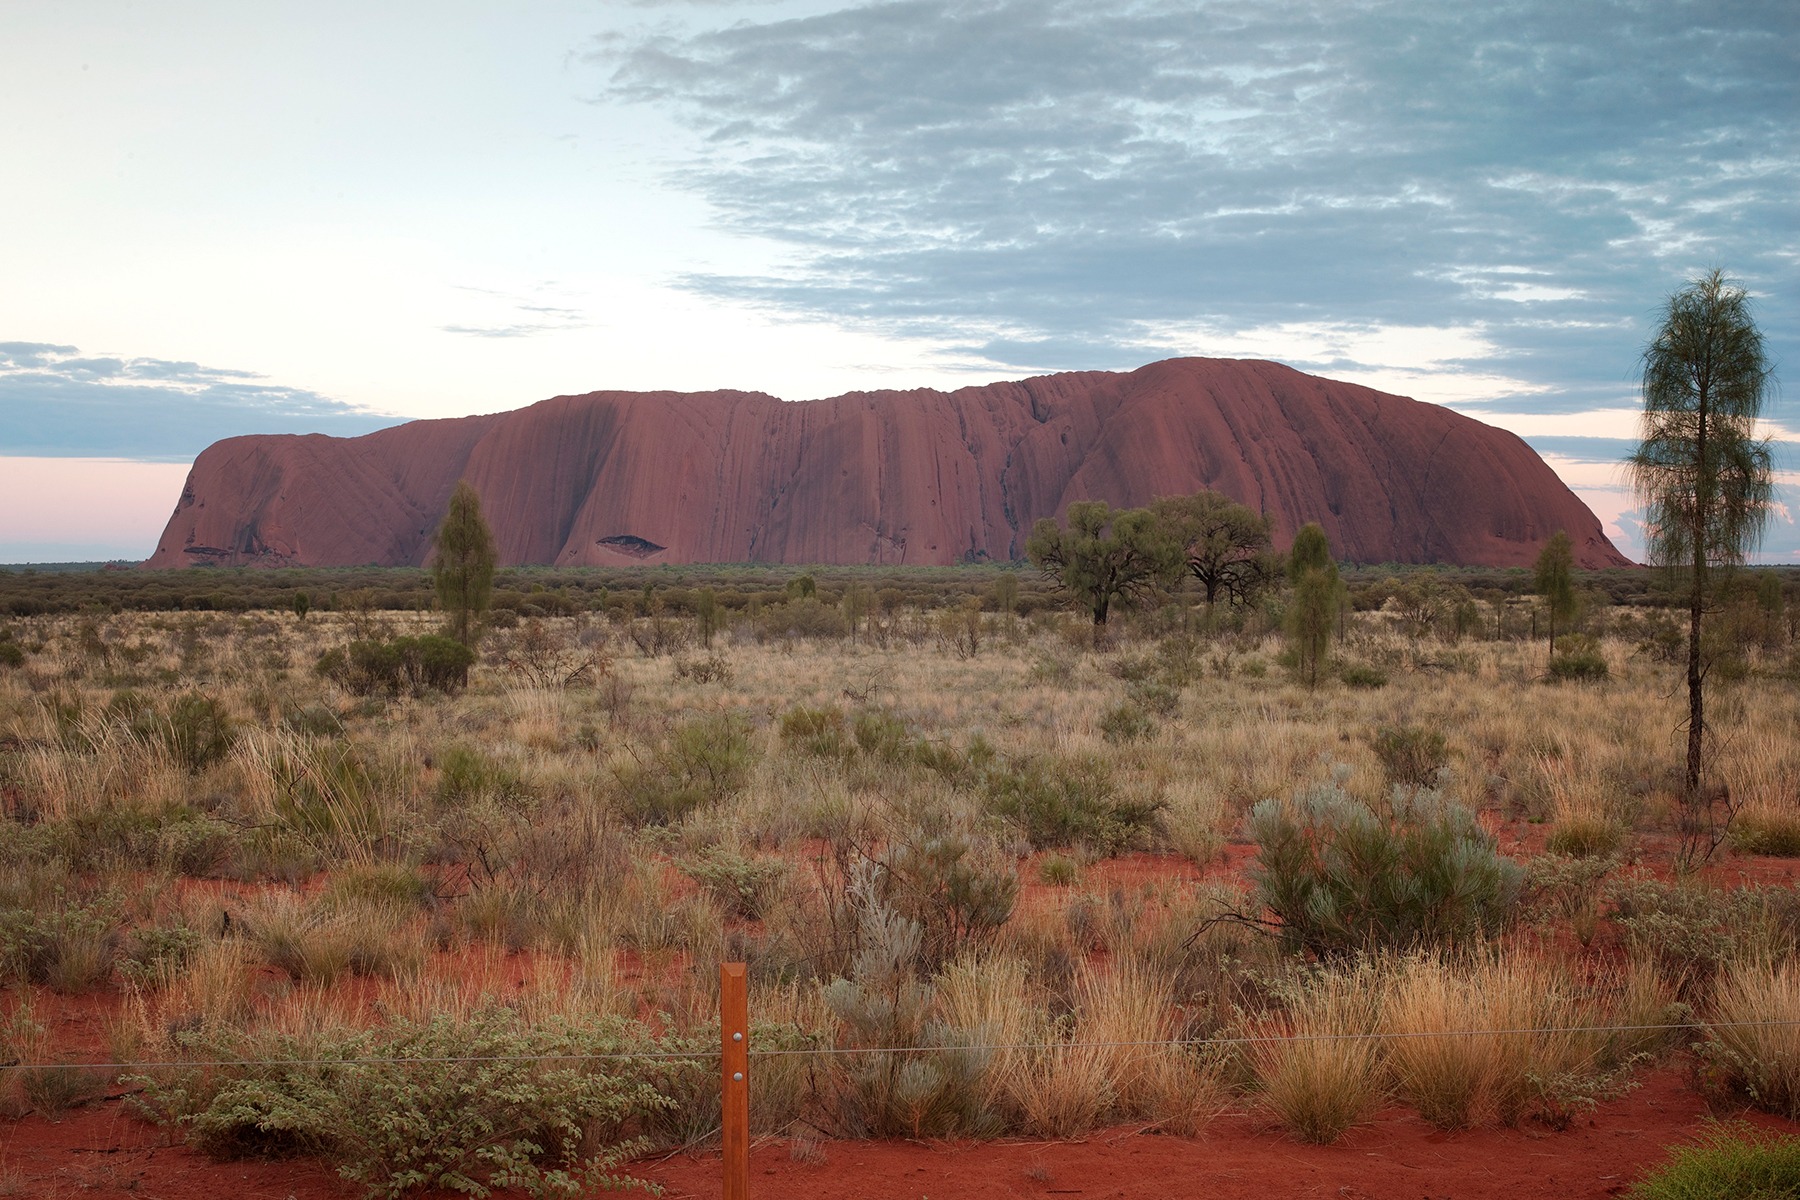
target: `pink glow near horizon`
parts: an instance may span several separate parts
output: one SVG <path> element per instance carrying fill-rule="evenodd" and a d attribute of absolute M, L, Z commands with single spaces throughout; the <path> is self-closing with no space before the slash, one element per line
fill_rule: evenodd
<path fill-rule="evenodd" d="M 75 560 L 148 557 L 178 500 L 191 464 L 144 462 L 124 459 L 0 457 L 0 562 Z"/>

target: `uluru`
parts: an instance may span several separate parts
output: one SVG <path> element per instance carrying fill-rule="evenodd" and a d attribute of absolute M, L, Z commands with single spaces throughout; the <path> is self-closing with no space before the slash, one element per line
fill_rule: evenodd
<path fill-rule="evenodd" d="M 1582 568 L 1627 565 L 1592 513 L 1519 437 L 1435 405 L 1310 375 L 1270 361 L 1176 358 L 1124 373 L 1071 372 L 960 389 L 861 392 L 795 403 L 751 392 L 603 392 L 557 397 L 511 412 L 400 424 L 364 436 L 250 435 L 213 443 L 197 459 L 148 567 L 200 564 L 289 566 L 422 565 L 455 483 L 466 478 L 479 494 L 503 564 L 598 565 L 717 562 L 927 565 L 1020 558 L 1032 523 L 1087 498 L 1125 507 L 1212 487 L 1269 516 L 1280 546 L 1305 522 L 1318 520 L 1342 560 L 1506 566 L 1530 564 L 1549 535 L 1566 529 Z"/>

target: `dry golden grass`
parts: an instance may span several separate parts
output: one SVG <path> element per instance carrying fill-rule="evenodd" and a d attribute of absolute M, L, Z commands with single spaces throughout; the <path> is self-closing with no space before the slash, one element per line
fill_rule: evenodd
<path fill-rule="evenodd" d="M 1795 738 L 1793 726 L 1778 726 L 1765 715 L 1733 739 L 1721 757 L 1719 773 L 1739 809 L 1732 833 L 1733 845 L 1745 852 L 1800 857 L 1800 739 Z"/>
<path fill-rule="evenodd" d="M 1366 964 L 1339 974 L 1321 974 L 1307 984 L 1281 1017 L 1251 1026 L 1250 1035 L 1263 1039 L 1250 1047 L 1249 1056 L 1263 1100 L 1296 1138 L 1327 1145 L 1364 1117 L 1382 1096 L 1381 1044 L 1383 985 L 1376 968 Z"/>
<path fill-rule="evenodd" d="M 1027 1044 L 1044 1040 L 1050 1029 L 1043 1003 L 1028 985 L 1026 962 L 1016 955 L 996 954 L 980 958 L 968 957 L 951 964 L 937 979 L 937 1000 L 944 1023 L 966 1032 L 975 1043 L 993 1047 L 983 1077 L 982 1103 L 992 1111 L 1007 1112 L 1022 1089 L 1033 1059 Z"/>
<path fill-rule="evenodd" d="M 1719 981 L 1713 999 L 1713 1021 L 1707 1028 L 1714 1049 L 1713 1060 L 1734 1084 L 1745 1091 L 1758 1106 L 1793 1119 L 1800 1119 L 1800 965 L 1791 958 L 1778 964 L 1766 962 L 1734 965 Z"/>
<path fill-rule="evenodd" d="M 1150 1122 L 1190 1137 L 1225 1106 L 1225 1090 L 1217 1072 L 1186 1048 L 1171 1044 L 1176 1034 L 1173 978 L 1141 959 L 1127 957 L 1115 959 L 1107 970 L 1084 969 L 1077 982 L 1078 1009 L 1073 1039 L 1095 1046 L 1116 1117 Z"/>
<path fill-rule="evenodd" d="M 1575 990 L 1559 966 L 1535 954 L 1515 952 L 1466 964 L 1432 957 L 1406 960 L 1395 971 L 1386 1002 L 1387 1054 L 1399 1091 L 1430 1123 L 1452 1130 L 1489 1117 L 1514 1125 L 1536 1104 L 1547 1080 L 1571 1080 L 1598 1070 L 1607 1038 L 1583 1027 L 1607 1023 L 1574 997 Z"/>

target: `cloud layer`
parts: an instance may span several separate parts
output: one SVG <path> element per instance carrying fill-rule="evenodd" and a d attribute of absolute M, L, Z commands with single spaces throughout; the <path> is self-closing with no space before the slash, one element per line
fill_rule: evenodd
<path fill-rule="evenodd" d="M 1207 352 L 1301 327 L 1347 332 L 1340 344 L 1399 328 L 1429 329 L 1464 346 L 1437 366 L 1482 375 L 1490 404 L 1512 393 L 1523 411 L 1594 408 L 1633 391 L 1636 360 L 1660 299 L 1700 269 L 1717 263 L 1751 284 L 1778 360 L 1794 357 L 1800 248 L 1792 199 L 1797 189 L 1800 29 L 1786 0 L 1675 4 L 1620 0 L 1447 5 L 1435 0 L 1269 0 L 1252 5 L 1211 0 L 899 0 L 786 20 L 750 19 L 702 32 L 644 34 L 597 52 L 611 98 L 675 112 L 696 132 L 692 152 L 669 172 L 707 201 L 723 226 L 779 247 L 781 268 L 765 275 L 695 274 L 684 282 L 697 292 L 929 339 L 1008 369 L 1131 366 L 1168 352 Z M 1333 351 L 1323 337 L 1311 357 L 1270 355 L 1339 375 L 1383 364 Z"/>
<path fill-rule="evenodd" d="M 324 433 L 352 437 L 394 423 L 395 418 L 369 413 L 305 390 L 266 384 L 253 373 L 160 359 L 83 356 L 76 346 L 29 342 L 0 342 L 0 456 L 111 456 L 150 461 L 190 461 L 210 443 L 224 437 L 253 433 Z"/>

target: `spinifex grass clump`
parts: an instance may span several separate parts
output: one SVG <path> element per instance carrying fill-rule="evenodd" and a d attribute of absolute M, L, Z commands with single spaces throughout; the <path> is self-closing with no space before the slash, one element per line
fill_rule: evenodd
<path fill-rule="evenodd" d="M 1576 1111 L 1615 1089 L 1605 1035 L 1592 1027 L 1606 1023 L 1575 998 L 1577 990 L 1563 972 L 1542 958 L 1514 952 L 1495 958 L 1459 962 L 1437 957 L 1414 958 L 1400 964 L 1391 981 L 1385 1015 L 1391 1036 L 1384 1048 L 1399 1090 L 1427 1121 L 1444 1129 L 1457 1129 L 1489 1116 L 1509 1125 L 1534 1114 L 1559 1127 Z"/>
<path fill-rule="evenodd" d="M 1499 855 L 1494 838 L 1479 826 L 1472 812 L 1434 792 L 1395 790 L 1389 814 L 1378 813 L 1333 782 L 1301 792 L 1291 802 L 1263 801 L 1252 810 L 1248 826 L 1261 851 L 1251 874 L 1258 906 L 1272 912 L 1290 946 L 1323 956 L 1340 956 L 1359 951 L 1440 947 L 1466 943 L 1503 929 L 1513 918 L 1522 882 L 1522 868 Z"/>
<path fill-rule="evenodd" d="M 1800 1019 L 1800 967 L 1791 959 L 1777 966 L 1765 963 L 1741 965 L 1728 970 L 1718 982 L 1714 998 L 1714 1021 L 1708 1028 L 1707 1056 L 1734 1086 L 1750 1097 L 1758 1107 L 1800 1121 L 1800 1026 L 1793 1023 Z"/>
<path fill-rule="evenodd" d="M 1303 984 L 1289 1000 L 1284 1016 L 1253 1031 L 1263 1039 L 1252 1044 L 1249 1055 L 1264 1101 L 1299 1140 L 1328 1145 L 1366 1114 L 1383 1092 L 1379 1038 L 1383 990 L 1375 969 L 1367 963 L 1348 973 L 1324 973 Z"/>

